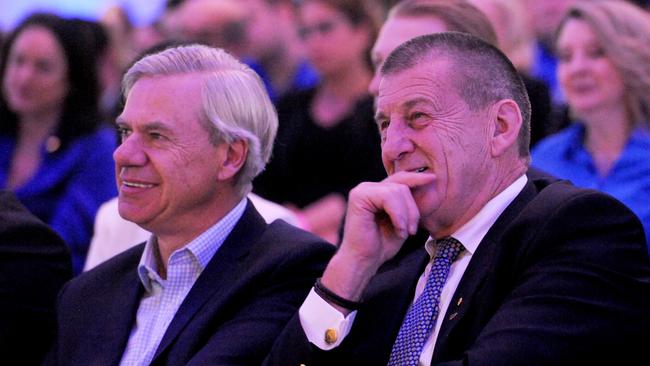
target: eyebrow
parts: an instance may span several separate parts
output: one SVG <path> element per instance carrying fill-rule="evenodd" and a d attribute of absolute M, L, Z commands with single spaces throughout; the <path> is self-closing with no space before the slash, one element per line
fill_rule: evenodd
<path fill-rule="evenodd" d="M 410 109 L 417 105 L 430 103 L 431 102 L 427 98 L 419 97 L 418 98 L 412 99 L 405 102 L 401 105 L 401 108 L 406 109 Z M 375 121 L 376 121 L 380 118 L 385 118 L 385 114 L 382 112 L 378 110 L 375 114 Z"/>
<path fill-rule="evenodd" d="M 413 108 L 415 106 L 421 104 L 426 104 L 431 102 L 427 99 L 422 97 L 419 97 L 414 99 L 409 100 L 403 104 L 403 108 L 404 107 L 407 109 Z"/>
<path fill-rule="evenodd" d="M 162 131 L 173 132 L 171 128 L 166 124 L 162 122 L 158 121 L 154 121 L 150 122 L 146 122 L 141 124 L 141 128 L 145 131 L 159 130 Z M 115 123 L 119 127 L 125 127 L 129 125 L 128 121 L 118 116 Z"/>

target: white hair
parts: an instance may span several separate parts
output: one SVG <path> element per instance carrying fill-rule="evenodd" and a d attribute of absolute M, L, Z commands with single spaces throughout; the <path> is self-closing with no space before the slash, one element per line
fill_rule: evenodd
<path fill-rule="evenodd" d="M 211 142 L 216 144 L 224 141 L 230 143 L 237 140 L 245 140 L 248 145 L 248 154 L 244 165 L 236 177 L 236 184 L 241 194 L 247 194 L 252 186 L 252 181 L 264 168 L 270 157 L 278 125 L 277 113 L 259 76 L 251 69 L 223 50 L 201 45 L 189 45 L 170 48 L 144 57 L 133 65 L 125 74 L 122 84 L 124 95 L 127 95 L 135 83 L 141 78 L 146 77 L 192 73 L 204 75 L 202 90 L 203 115 L 201 121 L 210 135 Z"/>

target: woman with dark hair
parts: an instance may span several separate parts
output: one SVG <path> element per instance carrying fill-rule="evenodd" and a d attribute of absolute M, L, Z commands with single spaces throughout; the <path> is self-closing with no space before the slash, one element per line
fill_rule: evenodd
<path fill-rule="evenodd" d="M 319 73 L 321 81 L 317 87 L 285 96 L 277 105 L 280 124 L 272 159 L 266 170 L 254 183 L 255 192 L 266 198 L 292 207 L 302 220 L 301 226 L 336 244 L 345 208 L 346 197 L 350 189 L 363 181 L 377 181 L 386 177 L 381 160 L 379 133 L 374 120 L 373 101 L 367 90 L 373 74 L 369 56 L 377 32 L 380 7 L 371 5 L 372 1 L 358 0 L 305 0 L 300 3 L 298 10 L 301 35 L 309 61 Z"/>
<path fill-rule="evenodd" d="M 624 203 L 638 215 L 644 225 L 647 239 L 650 243 L 650 50 L 650 16 L 635 5 L 623 1 L 604 0 L 600 1 L 578 1 L 569 10 L 560 24 L 557 35 L 556 46 L 558 57 L 558 78 L 566 97 L 573 123 L 562 131 L 543 140 L 532 151 L 532 165 L 564 179 L 569 179 L 576 185 L 600 190 L 610 194 Z"/>
<path fill-rule="evenodd" d="M 65 239 L 71 250 L 75 273 L 81 271 L 91 236 L 95 213 L 101 203 L 116 195 L 112 154 L 116 144 L 116 135 L 110 127 L 103 126 L 98 106 L 99 87 L 94 56 L 76 22 L 48 14 L 34 14 L 23 21 L 6 39 L 0 61 L 0 83 L 2 90 L 0 101 L 0 186 L 14 191 L 23 204 L 38 217 L 50 225 Z"/>

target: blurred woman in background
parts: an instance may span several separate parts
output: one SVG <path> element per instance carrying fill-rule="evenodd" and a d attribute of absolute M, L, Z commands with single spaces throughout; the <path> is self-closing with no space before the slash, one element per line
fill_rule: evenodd
<path fill-rule="evenodd" d="M 531 104 L 531 133 L 530 146 L 532 147 L 545 136 L 557 132 L 563 126 L 552 118 L 552 107 L 550 91 L 545 82 L 532 76 L 531 72 L 536 45 L 534 36 L 527 17 L 527 13 L 521 0 L 470 0 L 470 2 L 480 9 L 490 21 L 498 37 L 498 47 L 506 54 L 518 71 L 526 88 Z"/>
<path fill-rule="evenodd" d="M 532 153 L 533 165 L 559 177 L 571 180 L 575 185 L 598 189 L 613 195 L 627 205 L 639 216 L 645 227 L 646 236 L 650 239 L 650 16 L 641 9 L 627 2 L 611 0 L 596 1 L 579 1 L 569 11 L 559 26 L 556 43 L 558 59 L 558 78 L 566 96 L 571 115 L 575 118 L 574 123 L 562 131 L 541 141 Z"/>
<path fill-rule="evenodd" d="M 270 200 L 286 204 L 299 214 L 303 227 L 334 243 L 338 241 L 338 233 L 345 209 L 346 196 L 351 188 L 363 181 L 380 181 L 385 175 L 381 160 L 379 135 L 374 121 L 373 102 L 366 89 L 373 75 L 368 54 L 377 33 L 381 8 L 371 1 L 355 0 L 305 0 L 299 7 L 300 32 L 309 60 L 319 73 L 322 81 L 316 88 L 288 95 L 277 103 L 280 125 L 272 159 L 267 169 L 254 183 L 256 193 Z"/>
<path fill-rule="evenodd" d="M 0 61 L 0 83 L 2 87 L 0 102 L 0 186 L 14 191 L 24 205 L 61 235 L 71 249 L 75 274 L 81 271 L 91 237 L 95 213 L 101 203 L 116 195 L 112 153 L 117 143 L 114 129 L 100 125 L 102 121 L 98 107 L 99 87 L 97 77 L 96 57 L 83 37 L 85 33 L 79 29 L 79 23 L 47 14 L 35 14 L 24 20 L 6 39 Z"/>

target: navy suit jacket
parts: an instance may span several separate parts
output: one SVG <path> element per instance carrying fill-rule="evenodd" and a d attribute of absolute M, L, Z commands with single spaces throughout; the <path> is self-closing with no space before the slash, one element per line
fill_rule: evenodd
<path fill-rule="evenodd" d="M 629 360 L 644 360 L 640 364 L 649 364 L 647 348 L 650 332 L 650 266 L 642 226 L 632 212 L 615 199 L 592 190 L 579 189 L 567 183 L 535 175 L 491 227 L 474 254 L 456 290 L 442 324 L 433 354 L 432 365 L 567 365 L 622 364 Z M 336 365 L 340 364 L 385 365 L 404 317 L 413 299 L 416 283 L 429 259 L 422 244 L 407 241 L 396 257 L 383 265 L 365 290 L 363 306 L 359 310 L 350 333 L 338 348 L 325 353 L 308 342 L 296 316 L 280 337 L 266 363 L 270 365 Z"/>
<path fill-rule="evenodd" d="M 229 236 L 201 274 L 181 305 L 169 326 L 154 356 L 152 365 L 251 365 L 260 364 L 269 351 L 277 336 L 302 302 L 315 280 L 322 272 L 334 250 L 333 246 L 280 220 L 267 225 L 249 201 L 245 212 Z M 143 243 L 67 283 L 59 297 L 57 312 L 58 333 L 56 343 L 48 359 L 49 364 L 68 365 L 115 365 L 119 363 L 126 346 L 143 291 L 136 269 L 143 251 Z"/>
<path fill-rule="evenodd" d="M 7 191 L 0 191 L 0 364 L 37 365 L 42 361 L 54 338 L 55 332 L 55 305 L 56 295 L 66 281 L 72 277 L 72 270 L 70 254 L 64 241 L 47 226 L 28 211 L 17 199 L 14 194 Z"/>

